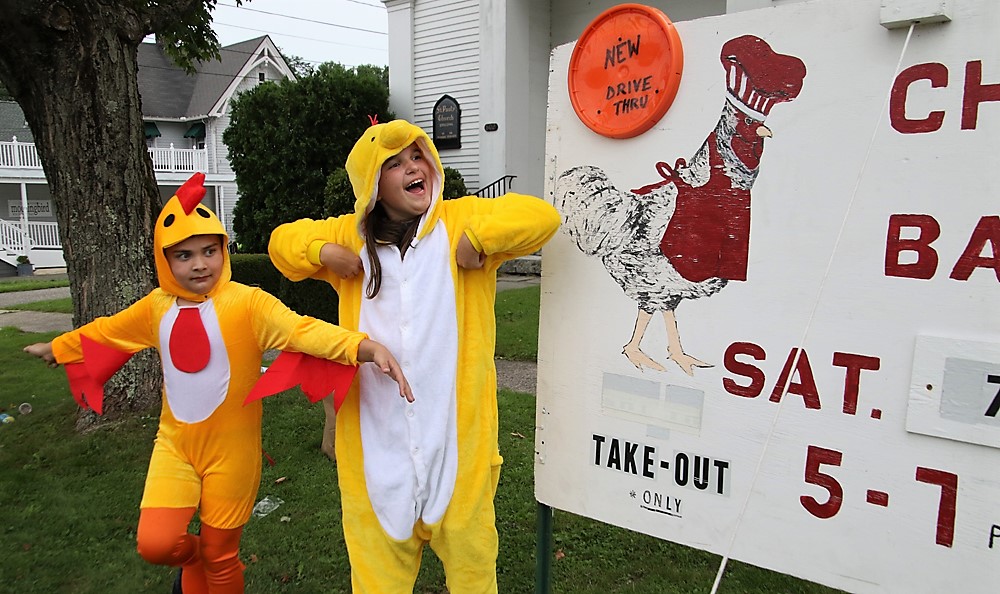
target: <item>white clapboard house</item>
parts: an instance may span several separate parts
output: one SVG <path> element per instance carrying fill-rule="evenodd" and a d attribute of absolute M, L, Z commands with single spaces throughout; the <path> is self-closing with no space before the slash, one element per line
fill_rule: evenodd
<path fill-rule="evenodd" d="M 221 48 L 221 61 L 201 62 L 195 74 L 189 75 L 173 64 L 156 43 L 141 43 L 138 52 L 138 80 L 142 101 L 145 137 L 161 196 L 167 200 L 194 171 L 205 172 L 207 193 L 204 202 L 220 216 L 228 231 L 232 234 L 232 212 L 239 195 L 234 172 L 230 165 L 222 134 L 230 123 L 230 103 L 237 94 L 264 82 L 295 78 L 270 37 L 263 36 Z M 18 104 L 12 101 L 0 101 L 0 276 L 15 275 L 18 257 L 27 255 L 35 269 L 58 268 L 65 266 L 51 193 L 34 146 L 33 138 Z"/>

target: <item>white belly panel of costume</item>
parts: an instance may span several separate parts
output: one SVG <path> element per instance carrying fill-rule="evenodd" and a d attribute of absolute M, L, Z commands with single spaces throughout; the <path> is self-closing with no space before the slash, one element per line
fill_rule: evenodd
<path fill-rule="evenodd" d="M 197 423 L 205 420 L 222 404 L 229 389 L 230 373 L 228 354 L 222 335 L 219 321 L 212 300 L 208 299 L 196 306 L 208 338 L 210 353 L 207 365 L 199 371 L 192 373 L 179 370 L 172 361 L 169 345 L 174 326 L 181 309 L 175 302 L 162 317 L 159 325 L 160 353 L 164 377 L 164 391 L 173 416 L 178 420 L 187 423 Z"/>
<path fill-rule="evenodd" d="M 409 403 L 399 396 L 398 385 L 370 363 L 360 367 L 360 419 L 366 483 L 374 511 L 387 535 L 399 540 L 410 538 L 416 520 L 434 524 L 442 518 L 454 491 L 457 465 L 456 386 L 458 336 L 454 286 L 447 233 L 442 223 L 438 222 L 434 230 L 408 251 L 402 261 L 395 246 L 378 247 L 382 274 L 380 293 L 373 299 L 363 298 L 358 328 L 386 346 L 399 361 L 413 392 L 415 402 Z M 367 255 L 362 253 L 366 280 L 370 274 Z"/>

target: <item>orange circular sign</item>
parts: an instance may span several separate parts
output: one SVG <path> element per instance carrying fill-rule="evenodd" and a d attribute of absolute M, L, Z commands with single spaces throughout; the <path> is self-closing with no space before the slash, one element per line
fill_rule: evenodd
<path fill-rule="evenodd" d="M 666 112 L 677 94 L 683 68 L 683 54 L 681 40 L 673 24 L 664 13 L 654 8 L 638 4 L 621 4 L 600 14 L 583 32 L 575 47 L 570 60 L 568 79 L 569 93 L 574 110 L 583 123 L 598 134 L 615 138 L 630 138 L 648 131 Z"/>

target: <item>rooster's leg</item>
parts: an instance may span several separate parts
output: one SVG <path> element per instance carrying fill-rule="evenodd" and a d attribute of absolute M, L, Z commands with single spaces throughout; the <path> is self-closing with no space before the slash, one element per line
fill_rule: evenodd
<path fill-rule="evenodd" d="M 333 395 L 322 400 L 325 416 L 325 421 L 322 438 L 321 447 L 321 451 L 329 457 L 332 461 L 336 462 L 335 445 L 336 415 Z"/>
<path fill-rule="evenodd" d="M 679 331 L 677 325 L 676 318 L 674 310 L 664 310 L 663 315 L 668 341 L 667 353 L 669 358 L 679 365 L 684 372 L 690 376 L 693 376 L 693 367 L 711 367 L 713 366 L 685 353 L 681 344 Z"/>
<path fill-rule="evenodd" d="M 623 347 L 623 353 L 636 368 L 641 370 L 644 367 L 648 367 L 658 371 L 665 371 L 664 367 L 656 361 L 651 358 L 642 351 L 639 345 L 653 314 L 645 312 L 640 308 L 637 313 L 637 318 L 633 334 L 628 344 Z"/>

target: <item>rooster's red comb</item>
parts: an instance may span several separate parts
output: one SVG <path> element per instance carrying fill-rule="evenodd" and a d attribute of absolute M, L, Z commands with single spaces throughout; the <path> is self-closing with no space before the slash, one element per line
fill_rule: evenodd
<path fill-rule="evenodd" d="M 378 124 L 378 115 L 376 114 L 374 115 L 368 115 L 368 117 L 370 121 L 370 125 L 374 126 Z"/>
<path fill-rule="evenodd" d="M 177 190 L 176 194 L 183 208 L 185 214 L 190 214 L 205 196 L 206 190 L 204 186 L 205 173 L 197 172 Z"/>

